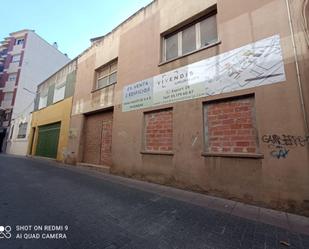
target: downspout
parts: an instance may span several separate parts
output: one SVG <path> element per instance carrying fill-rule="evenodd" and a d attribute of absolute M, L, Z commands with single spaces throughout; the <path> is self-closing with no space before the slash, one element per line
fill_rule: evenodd
<path fill-rule="evenodd" d="M 309 2 L 308 0 L 304 0 L 302 8 L 303 8 L 302 11 L 302 16 L 303 22 L 302 20 L 304 32 L 305 33 L 305 37 L 307 44 L 308 49 L 309 47 L 309 36 L 308 23 L 306 13 L 307 9 L 306 9 L 307 7 L 309 11 Z"/>
<path fill-rule="evenodd" d="M 303 113 L 303 117 L 305 125 L 305 135 L 308 136 L 309 134 L 309 129 L 305 106 L 303 93 L 301 77 L 300 76 L 299 66 L 297 53 L 295 40 L 294 31 L 292 23 L 291 13 L 290 9 L 290 5 L 289 0 L 286 0 L 287 9 L 288 13 L 289 24 L 291 33 L 291 37 L 294 54 L 295 63 L 297 76 L 298 85 L 300 98 L 302 111 Z"/>

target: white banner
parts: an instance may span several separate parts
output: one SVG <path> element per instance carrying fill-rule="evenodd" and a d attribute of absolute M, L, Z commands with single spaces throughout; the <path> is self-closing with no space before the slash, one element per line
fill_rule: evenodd
<path fill-rule="evenodd" d="M 133 110 L 158 105 L 213 95 L 265 85 L 285 81 L 285 74 L 279 34 L 244 46 L 216 56 L 167 72 L 146 80 L 149 92 L 135 91 L 134 97 L 128 95 L 129 89 L 136 90 L 136 85 L 140 85 L 142 81 L 125 87 L 123 99 L 123 111 Z M 144 98 L 147 103 L 142 103 Z"/>

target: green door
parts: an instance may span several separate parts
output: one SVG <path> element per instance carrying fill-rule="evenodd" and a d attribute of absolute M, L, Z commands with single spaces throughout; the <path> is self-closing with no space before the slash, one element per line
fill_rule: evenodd
<path fill-rule="evenodd" d="M 38 140 L 36 148 L 36 155 L 39 156 L 52 158 L 56 158 L 57 156 L 58 141 L 59 141 L 60 126 L 61 122 L 58 123 L 50 124 L 42 126 L 39 126 L 38 135 Z"/>

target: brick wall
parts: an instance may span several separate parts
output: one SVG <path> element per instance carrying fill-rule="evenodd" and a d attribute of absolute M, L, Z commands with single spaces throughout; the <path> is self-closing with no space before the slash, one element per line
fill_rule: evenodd
<path fill-rule="evenodd" d="M 146 151 L 160 151 L 165 152 L 172 151 L 173 122 L 172 121 L 173 116 L 172 109 L 167 109 L 158 111 L 145 114 L 145 147 Z"/>
<path fill-rule="evenodd" d="M 254 97 L 245 97 L 247 98 L 232 99 L 216 102 L 211 102 L 205 105 L 205 119 L 206 141 L 206 152 L 213 153 L 258 153 L 257 132 L 255 127 L 254 108 Z"/>
<path fill-rule="evenodd" d="M 112 143 L 112 116 L 109 116 L 108 119 L 103 120 L 102 129 L 102 133 L 101 156 L 101 161 L 103 165 L 107 165 L 111 166 L 112 164 L 112 153 L 111 149 Z"/>
<path fill-rule="evenodd" d="M 4 72 L 0 78 L 0 87 L 5 87 L 5 84 L 8 79 L 8 75 L 5 71 L 5 74 Z"/>
<path fill-rule="evenodd" d="M 105 165 L 112 166 L 112 133 L 113 111 L 108 112 L 104 112 L 90 115 L 86 117 L 84 131 L 83 157 L 83 162 L 87 163 Z"/>

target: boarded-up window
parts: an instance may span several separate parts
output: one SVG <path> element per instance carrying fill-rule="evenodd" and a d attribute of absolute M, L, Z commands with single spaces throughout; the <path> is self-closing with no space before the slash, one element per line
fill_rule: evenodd
<path fill-rule="evenodd" d="M 205 129 L 205 136 L 206 152 L 211 153 L 258 153 L 258 139 L 256 127 L 254 105 L 254 97 L 246 97 L 233 99 L 228 99 L 221 101 L 209 102 L 204 105 Z"/>
<path fill-rule="evenodd" d="M 144 127 L 145 149 L 146 151 L 155 152 L 161 151 L 164 152 L 168 152 L 172 151 L 173 145 L 172 147 L 173 138 L 172 140 L 173 134 L 173 121 L 172 123 L 173 114 L 172 109 L 166 109 L 153 112 L 145 113 L 145 129 Z"/>

